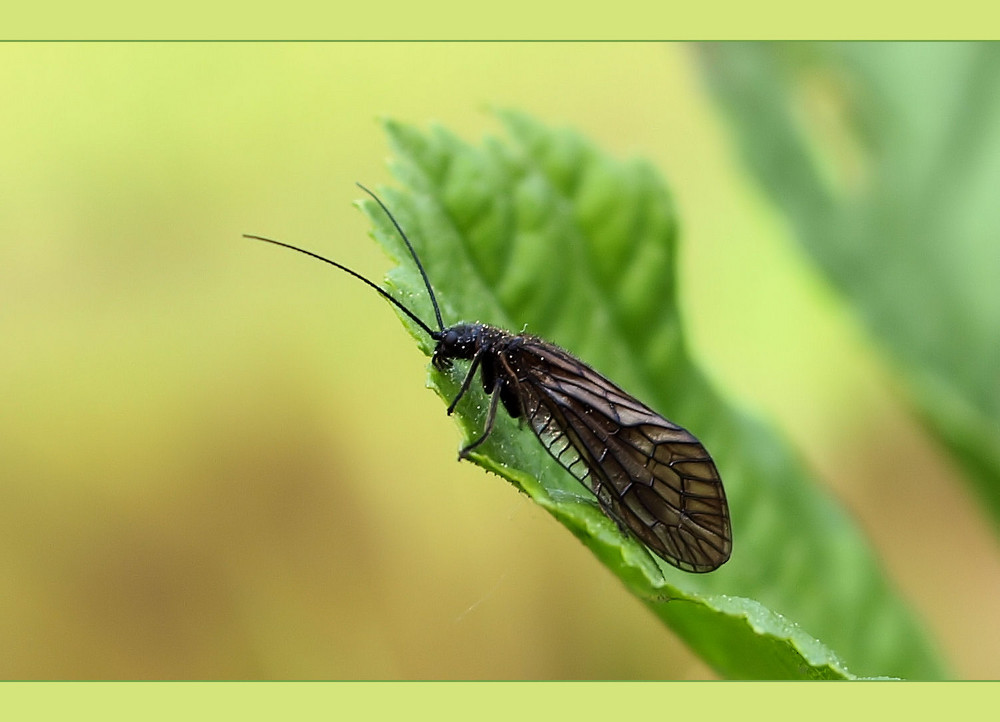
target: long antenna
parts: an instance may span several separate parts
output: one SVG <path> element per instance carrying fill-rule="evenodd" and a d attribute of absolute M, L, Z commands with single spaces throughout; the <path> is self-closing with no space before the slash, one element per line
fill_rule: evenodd
<path fill-rule="evenodd" d="M 374 199 L 386 214 L 398 232 L 408 249 L 422 277 L 429 294 L 435 313 L 440 332 L 444 332 L 444 327 L 441 312 L 434 292 L 424 268 L 412 245 L 404 232 L 390 211 L 378 196 L 366 187 L 360 183 L 356 183 L 360 188 Z"/>
<path fill-rule="evenodd" d="M 412 311 L 382 288 L 364 276 L 341 264 L 307 250 L 276 240 L 256 235 L 244 234 L 245 238 L 257 240 L 291 249 L 329 264 L 355 277 L 372 288 L 402 311 L 417 324 L 434 340 L 438 340 L 441 336 L 441 331 L 434 331 Z M 440 316 L 438 312 L 438 319 L 440 324 Z M 436 300 L 434 306 L 437 311 Z"/>

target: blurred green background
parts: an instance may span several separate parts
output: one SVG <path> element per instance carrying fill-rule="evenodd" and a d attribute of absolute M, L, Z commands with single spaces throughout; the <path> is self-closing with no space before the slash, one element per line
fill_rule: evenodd
<path fill-rule="evenodd" d="M 0 135 L 0 569 L 0 677 L 19 678 L 701 678 L 713 676 L 559 525 L 498 478 L 455 460 L 459 437 L 440 402 L 423 387 L 426 362 L 382 299 L 329 267 L 239 238 L 245 232 L 271 235 L 325 254 L 377 279 L 387 266 L 357 208 L 355 182 L 390 183 L 380 115 L 422 125 L 437 120 L 472 140 L 500 129 L 484 109 L 493 105 L 521 108 L 549 124 L 574 126 L 612 153 L 649 157 L 673 187 L 683 225 L 680 284 L 694 352 L 722 391 L 781 428 L 857 517 L 886 561 L 886 571 L 926 622 L 958 677 L 1000 677 L 1000 631 L 995 624 L 1000 562 L 992 530 L 953 462 L 915 419 L 889 366 L 793 241 L 787 223 L 747 175 L 688 46 L 641 44 L 57 44 L 0 45 L 0 90 L 8 101 Z"/>

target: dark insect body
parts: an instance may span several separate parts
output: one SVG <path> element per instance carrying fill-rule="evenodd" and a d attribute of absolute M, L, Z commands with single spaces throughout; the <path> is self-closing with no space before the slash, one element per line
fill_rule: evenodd
<path fill-rule="evenodd" d="M 631 533 L 657 555 L 682 570 L 701 573 L 715 570 L 729 558 L 732 544 L 728 506 L 719 474 L 708 452 L 692 434 L 662 417 L 568 352 L 540 338 L 525 334 L 516 335 L 483 323 L 462 323 L 445 328 L 433 290 L 418 256 L 396 220 L 376 195 L 359 184 L 383 209 L 405 242 L 422 276 L 434 308 L 438 330 L 434 330 L 381 287 L 345 266 L 294 246 L 258 236 L 247 237 L 283 246 L 329 263 L 368 284 L 412 319 L 436 342 L 431 363 L 441 371 L 450 368 L 455 360 L 472 360 L 457 396 L 448 407 L 449 416 L 471 386 L 477 369 L 490 402 L 483 434 L 459 452 L 463 459 L 491 434 L 500 402 L 511 417 L 526 421 L 549 454 L 595 495 L 603 512 L 624 532 Z"/>

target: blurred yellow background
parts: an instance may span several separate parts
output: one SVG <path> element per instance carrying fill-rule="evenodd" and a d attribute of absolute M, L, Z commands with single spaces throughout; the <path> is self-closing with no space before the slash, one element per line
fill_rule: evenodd
<path fill-rule="evenodd" d="M 460 437 L 435 396 L 423 388 L 426 362 L 385 303 L 367 288 L 321 264 L 239 237 L 258 232 L 311 248 L 378 279 L 387 266 L 357 208 L 355 180 L 374 186 L 390 182 L 380 115 L 422 126 L 437 120 L 473 141 L 500 131 L 487 106 L 519 107 L 551 125 L 576 127 L 613 154 L 646 156 L 659 167 L 676 194 L 682 225 L 682 296 L 695 354 L 725 392 L 781 427 L 857 516 L 886 560 L 887 571 L 926 621 L 958 676 L 998 678 L 1000 561 L 994 537 L 950 462 L 910 417 L 888 366 L 800 255 L 785 226 L 746 177 L 684 44 L 0 44 L 0 92 L 7 101 L 0 131 L 0 650 L 0 677 L 13 678 L 701 678 L 713 676 L 557 523 L 499 479 L 455 458 Z M 946 518 L 952 531 L 928 533 Z"/>

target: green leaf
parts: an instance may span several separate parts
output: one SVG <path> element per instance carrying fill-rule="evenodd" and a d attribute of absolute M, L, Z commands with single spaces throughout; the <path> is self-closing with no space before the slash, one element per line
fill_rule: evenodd
<path fill-rule="evenodd" d="M 393 121 L 385 123 L 395 154 L 392 170 L 406 191 L 383 190 L 384 198 L 417 249 L 438 294 L 445 322 L 480 321 L 518 331 L 525 329 L 565 347 L 647 403 L 695 433 L 712 452 L 724 477 L 733 517 L 734 553 L 727 565 L 708 575 L 687 574 L 655 560 L 641 544 L 624 537 L 584 488 L 552 460 L 533 435 L 500 412 L 494 432 L 473 459 L 512 482 L 565 525 L 643 602 L 722 675 L 734 678 L 848 678 L 854 675 L 932 678 L 941 674 L 936 657 L 901 601 L 887 585 L 867 545 L 842 510 L 810 482 L 797 456 L 772 432 L 728 406 L 707 383 L 687 354 L 676 298 L 677 221 L 670 194 L 656 172 L 646 163 L 613 161 L 573 132 L 549 130 L 522 114 L 502 112 L 509 140 L 488 139 L 478 148 L 437 127 L 427 134 Z M 433 313 L 425 288 L 396 232 L 374 203 L 364 202 L 379 241 L 399 264 L 388 276 L 389 289 L 433 325 Z M 468 441 L 481 433 L 487 401 L 476 384 L 454 414 Z M 468 365 L 459 364 L 446 375 L 430 369 L 429 382 L 447 404 L 455 395 Z M 428 355 L 433 344 L 414 323 L 400 316 Z"/>
<path fill-rule="evenodd" d="M 703 46 L 701 55 L 709 82 L 730 120 L 749 167 L 792 224 L 799 241 L 896 362 L 910 395 L 929 425 L 963 465 L 995 523 L 1000 524 L 1000 206 L 1000 46 L 993 44 L 852 43 L 848 44 L 724 44 Z"/>

